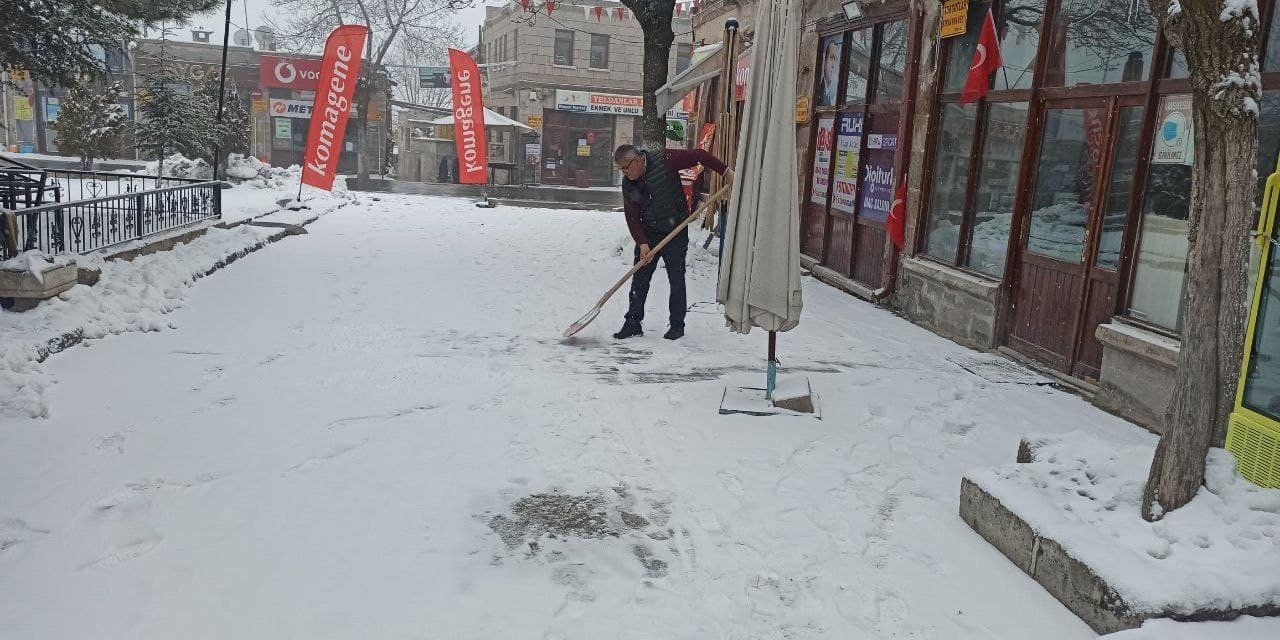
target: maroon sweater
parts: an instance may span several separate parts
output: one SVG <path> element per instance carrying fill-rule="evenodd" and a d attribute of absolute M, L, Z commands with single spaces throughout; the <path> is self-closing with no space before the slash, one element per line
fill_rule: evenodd
<path fill-rule="evenodd" d="M 700 149 L 687 150 L 669 149 L 665 151 L 665 164 L 673 174 L 685 169 L 692 168 L 699 164 L 716 172 L 723 175 L 728 168 L 723 162 L 707 151 Z M 639 204 L 629 199 L 624 199 L 624 210 L 627 223 L 631 236 L 638 245 L 652 245 L 662 238 L 649 239 L 641 224 L 640 217 L 641 210 Z"/>

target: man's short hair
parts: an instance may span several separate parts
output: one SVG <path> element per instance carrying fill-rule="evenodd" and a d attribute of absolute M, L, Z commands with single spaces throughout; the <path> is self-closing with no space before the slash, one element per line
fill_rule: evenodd
<path fill-rule="evenodd" d="M 613 154 L 613 158 L 615 162 L 625 159 L 637 157 L 641 155 L 641 153 L 639 149 L 633 145 L 627 144 L 623 144 L 616 148 Z"/>

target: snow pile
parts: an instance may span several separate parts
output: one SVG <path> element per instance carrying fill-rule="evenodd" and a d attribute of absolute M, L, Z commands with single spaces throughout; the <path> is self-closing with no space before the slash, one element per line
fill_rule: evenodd
<path fill-rule="evenodd" d="M 1103 636 L 1099 640 L 1217 640 L 1221 639 L 1240 640 L 1274 640 L 1280 637 L 1280 619 L 1244 616 L 1232 621 L 1179 622 L 1168 619 L 1154 619 L 1146 621 L 1140 629 L 1132 629 Z"/>
<path fill-rule="evenodd" d="M 157 161 L 149 161 L 141 173 L 152 176 L 160 175 L 161 168 L 163 170 L 163 177 L 209 180 L 213 180 L 213 167 L 203 159 L 189 159 L 178 152 L 164 159 L 163 166 Z"/>
<path fill-rule="evenodd" d="M 291 185 L 296 188 L 301 175 L 301 169 L 297 164 L 287 168 L 274 167 L 252 156 L 245 156 L 238 154 L 230 154 L 226 170 L 226 177 L 235 183 L 243 184 L 257 188 L 283 188 Z M 345 184 L 338 180 L 335 186 L 335 190 L 345 190 Z"/>
<path fill-rule="evenodd" d="M 1088 565 L 1113 587 L 1134 612 L 1189 614 L 1203 608 L 1226 609 L 1263 605 L 1280 605 L 1280 490 L 1259 488 L 1237 474 L 1234 456 L 1221 449 L 1210 450 L 1205 486 L 1190 504 L 1168 514 L 1160 522 L 1148 523 L 1140 517 L 1140 502 L 1157 438 L 1148 435 L 1142 444 L 1121 444 L 1074 432 L 1063 435 L 1029 440 L 1035 461 L 970 472 L 967 477 L 1026 521 L 1038 533 L 1056 541 L 1074 557 Z"/>
<path fill-rule="evenodd" d="M 43 283 L 43 273 L 51 265 L 64 266 L 75 261 L 74 257 L 68 255 L 52 256 L 36 250 L 31 250 L 20 254 L 8 260 L 0 261 L 0 271 L 19 272 L 29 272 L 38 282 Z"/>

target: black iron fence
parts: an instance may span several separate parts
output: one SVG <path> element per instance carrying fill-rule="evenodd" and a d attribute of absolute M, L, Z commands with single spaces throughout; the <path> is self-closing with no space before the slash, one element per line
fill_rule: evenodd
<path fill-rule="evenodd" d="M 219 217 L 221 209 L 221 190 L 219 182 L 136 176 L 118 176 L 111 188 L 123 190 L 117 193 L 83 199 L 62 198 L 61 202 L 2 212 L 6 219 L 0 220 L 0 253 L 6 259 L 14 253 L 36 249 L 46 253 L 87 253 Z M 48 171 L 49 174 L 67 174 L 71 180 L 87 172 Z"/>
<path fill-rule="evenodd" d="M 46 185 L 57 189 L 59 194 L 58 201 L 86 200 L 118 195 L 123 195 L 158 189 L 199 183 L 202 180 L 113 172 L 103 172 L 49 169 L 43 169 Z"/>

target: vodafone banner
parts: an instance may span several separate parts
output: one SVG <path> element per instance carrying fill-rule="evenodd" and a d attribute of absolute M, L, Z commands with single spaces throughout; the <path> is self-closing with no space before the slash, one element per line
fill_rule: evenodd
<path fill-rule="evenodd" d="M 262 55 L 259 58 L 259 86 L 265 88 L 286 88 L 308 91 L 317 89 L 322 64 L 322 60 L 311 58 L 303 58 Z"/>
<path fill-rule="evenodd" d="M 301 182 L 325 190 L 331 190 L 335 178 L 343 141 L 368 30 L 365 25 L 340 25 L 329 36 L 326 43 L 313 105 Z"/>
<path fill-rule="evenodd" d="M 448 53 L 452 78 L 452 91 L 454 114 L 454 134 L 460 173 L 459 182 L 465 184 L 486 184 L 487 164 L 487 145 L 484 124 L 484 115 L 480 75 L 475 60 L 463 51 L 451 48 Z"/>

